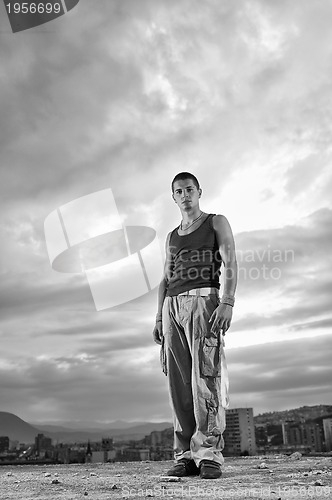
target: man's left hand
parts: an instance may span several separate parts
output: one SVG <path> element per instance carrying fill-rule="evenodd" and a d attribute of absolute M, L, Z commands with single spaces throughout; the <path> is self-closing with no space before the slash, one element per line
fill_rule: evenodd
<path fill-rule="evenodd" d="M 225 304 L 221 303 L 214 311 L 211 316 L 209 322 L 212 323 L 211 329 L 211 333 L 218 334 L 221 330 L 224 336 L 225 332 L 229 329 L 231 323 L 232 317 L 232 306 Z"/>

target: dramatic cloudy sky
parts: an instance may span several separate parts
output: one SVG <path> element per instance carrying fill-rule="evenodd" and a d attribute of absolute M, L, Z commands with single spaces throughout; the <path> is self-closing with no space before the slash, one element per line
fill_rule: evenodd
<path fill-rule="evenodd" d="M 0 107 L 1 227 L 0 410 L 13 412 L 28 421 L 81 420 L 170 420 L 166 380 L 159 367 L 159 348 L 151 339 L 157 300 L 156 290 L 112 309 L 96 310 L 86 274 L 56 272 L 50 265 L 44 231 L 44 220 L 53 211 L 75 199 L 110 188 L 122 218 L 156 229 L 161 249 L 167 232 L 180 222 L 178 210 L 171 198 L 170 182 L 178 171 L 189 170 L 199 177 L 203 190 L 201 207 L 205 212 L 222 213 L 229 219 L 234 232 L 239 262 L 239 282 L 232 326 L 226 337 L 226 351 L 229 368 L 231 407 L 249 406 L 258 412 L 331 402 L 332 254 L 331 156 L 332 150 L 332 2 L 324 0 L 205 0 L 82 0 L 70 13 L 41 27 L 12 34 L 2 2 L 0 6 Z"/>

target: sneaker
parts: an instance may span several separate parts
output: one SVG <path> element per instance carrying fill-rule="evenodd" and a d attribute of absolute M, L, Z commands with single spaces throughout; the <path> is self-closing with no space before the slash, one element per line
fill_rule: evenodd
<path fill-rule="evenodd" d="M 184 459 L 180 459 L 180 460 L 176 462 L 174 466 L 167 472 L 167 475 L 170 476 L 182 477 L 194 475 L 199 475 L 199 469 L 196 465 L 194 461 L 195 460 Z"/>
<path fill-rule="evenodd" d="M 202 460 L 199 467 L 200 473 L 200 477 L 203 479 L 216 479 L 221 477 L 222 473 L 220 464 L 216 462 L 208 460 Z"/>

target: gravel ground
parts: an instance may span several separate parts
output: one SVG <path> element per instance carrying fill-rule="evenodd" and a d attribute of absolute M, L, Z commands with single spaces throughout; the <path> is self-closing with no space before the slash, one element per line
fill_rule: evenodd
<path fill-rule="evenodd" d="M 107 464 L 34 465 L 0 466 L 0 498 L 8 500 L 75 500 L 82 499 L 99 500 L 157 498 L 192 498 L 199 500 L 212 498 L 225 499 L 261 499 L 290 500 L 294 498 L 332 499 L 332 457 L 302 457 L 297 454 L 293 457 L 279 456 L 225 458 L 222 478 L 215 480 L 205 480 L 198 477 L 170 478 L 164 475 L 173 462 L 132 462 Z"/>

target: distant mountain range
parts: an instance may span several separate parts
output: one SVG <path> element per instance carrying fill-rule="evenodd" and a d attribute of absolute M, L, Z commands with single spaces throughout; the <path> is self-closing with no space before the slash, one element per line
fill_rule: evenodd
<path fill-rule="evenodd" d="M 102 437 L 112 437 L 114 441 L 127 440 L 140 440 L 153 431 L 160 431 L 172 426 L 172 423 L 168 422 L 155 423 L 151 422 L 140 422 L 135 425 L 135 422 L 129 423 L 130 422 L 116 421 L 121 428 L 115 428 L 101 429 L 97 427 L 86 429 L 75 430 L 67 427 L 51 425 L 31 425 L 12 413 L 4 412 L 0 412 L 0 436 L 8 436 L 10 440 L 28 444 L 33 443 L 37 434 L 42 433 L 56 442 L 68 443 L 94 441 L 100 441 Z"/>
<path fill-rule="evenodd" d="M 77 431 L 81 430 L 88 431 L 97 432 L 101 430 L 114 429 L 125 429 L 133 427 L 148 423 L 144 421 L 136 421 L 130 422 L 122 420 L 118 420 L 105 422 L 87 421 L 73 420 L 75 421 L 58 421 L 36 422 L 31 422 L 31 425 L 37 428 L 41 428 L 48 429 L 52 432 L 58 430 L 62 431 L 65 430 L 72 430 Z"/>
<path fill-rule="evenodd" d="M 76 442 L 99 441 L 104 437 L 111 437 L 114 441 L 129 440 L 137 440 L 142 439 L 153 431 L 160 431 L 172 427 L 172 422 L 166 422 L 157 423 L 149 422 L 137 422 L 115 421 L 107 424 L 90 422 L 86 424 L 90 427 L 84 428 L 84 424 L 80 422 L 66 422 L 66 425 L 35 424 L 31 425 L 12 413 L 4 412 L 0 412 L 0 436 L 8 436 L 10 440 L 28 444 L 33 443 L 37 434 L 42 433 L 46 436 L 52 438 L 53 442 L 72 443 Z M 305 406 L 296 409 L 263 413 L 254 417 L 254 424 L 277 424 L 287 421 L 320 421 L 324 418 L 332 417 L 332 405 L 318 405 L 314 406 Z"/>

